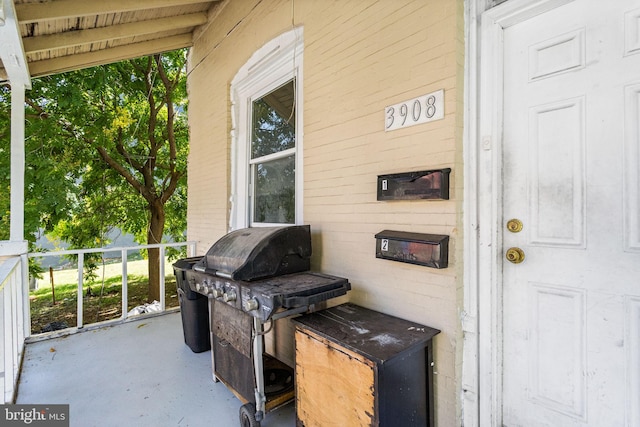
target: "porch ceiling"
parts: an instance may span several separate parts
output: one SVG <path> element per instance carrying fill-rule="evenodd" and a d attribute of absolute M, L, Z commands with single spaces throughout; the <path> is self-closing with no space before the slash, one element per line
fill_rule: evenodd
<path fill-rule="evenodd" d="M 19 73 L 26 74 L 26 79 L 104 64 L 191 46 L 197 29 L 208 22 L 208 15 L 226 2 L 220 0 L 10 0 L 0 0 L 0 26 L 0 84 L 19 77 Z"/>

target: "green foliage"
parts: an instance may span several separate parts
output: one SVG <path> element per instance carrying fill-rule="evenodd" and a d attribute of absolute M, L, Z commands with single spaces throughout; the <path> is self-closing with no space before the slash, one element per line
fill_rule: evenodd
<path fill-rule="evenodd" d="M 110 229 L 118 227 L 134 235 L 139 243 L 149 243 L 148 231 L 152 226 L 152 218 L 161 218 L 162 222 L 155 236 L 160 243 L 165 235 L 182 240 L 186 226 L 186 166 L 188 150 L 187 100 L 185 66 L 187 51 L 181 50 L 138 59 L 34 79 L 26 100 L 25 234 L 30 242 L 34 242 L 42 230 L 68 243 L 71 248 L 101 247 L 109 243 L 105 237 Z M 0 239 L 8 239 L 9 213 L 10 88 L 0 86 L 0 108 L 7 113 L 0 116 Z M 97 266 L 98 258 L 87 256 L 84 263 L 90 271 Z"/>
<path fill-rule="evenodd" d="M 25 170 L 25 228 L 28 240 L 32 243 L 37 239 L 39 230 L 51 231 L 57 221 L 68 216 L 77 190 L 76 181 L 77 177 L 64 161 L 70 150 L 63 145 L 58 144 L 53 131 L 40 120 L 28 115 L 26 125 L 28 131 L 26 135 L 25 146 L 26 159 Z M 10 217 L 10 120 L 8 112 L 10 111 L 10 88 L 0 85 L 0 109 L 8 114 L 0 115 L 0 168 L 1 172 L 0 177 L 0 241 L 9 239 Z"/>

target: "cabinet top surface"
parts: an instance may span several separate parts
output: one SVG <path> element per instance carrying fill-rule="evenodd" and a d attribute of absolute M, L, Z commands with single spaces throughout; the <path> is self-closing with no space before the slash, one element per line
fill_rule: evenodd
<path fill-rule="evenodd" d="M 353 304 L 348 303 L 293 319 L 300 329 L 308 329 L 330 340 L 340 344 L 356 352 L 382 363 L 391 359 L 395 356 L 412 348 L 421 348 L 429 344 L 430 340 L 441 331 L 433 328 L 364 308 Z"/>

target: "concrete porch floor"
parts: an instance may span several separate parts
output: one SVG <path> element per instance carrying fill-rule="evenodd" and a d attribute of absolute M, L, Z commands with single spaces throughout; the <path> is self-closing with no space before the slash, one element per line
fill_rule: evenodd
<path fill-rule="evenodd" d="M 21 404 L 70 404 L 70 425 L 74 427 L 131 426 L 226 427 L 239 426 L 239 410 L 241 403 L 223 384 L 212 380 L 210 351 L 195 354 L 184 343 L 180 313 L 173 313 L 154 317 L 149 317 L 119 325 L 27 344 L 16 403 Z M 283 407 L 268 413 L 261 423 L 261 427 L 295 427 L 295 406 L 291 403 Z"/>

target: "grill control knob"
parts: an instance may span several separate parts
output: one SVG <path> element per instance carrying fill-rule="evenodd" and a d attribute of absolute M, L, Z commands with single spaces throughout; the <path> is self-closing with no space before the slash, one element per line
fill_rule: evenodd
<path fill-rule="evenodd" d="M 203 289 L 203 287 L 201 283 L 196 283 L 195 285 L 196 291 L 202 291 Z"/>
<path fill-rule="evenodd" d="M 230 291 L 223 294 L 223 300 L 226 302 L 231 302 L 235 301 L 237 297 L 235 292 L 234 291 Z"/>
<path fill-rule="evenodd" d="M 245 301 L 244 306 L 245 311 L 250 311 L 257 310 L 259 306 L 257 299 L 253 298 L 252 298 Z"/>
<path fill-rule="evenodd" d="M 219 288 L 216 288 L 211 290 L 211 295 L 215 298 L 219 298 L 223 296 L 223 290 Z"/>

